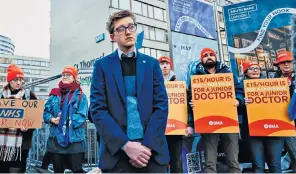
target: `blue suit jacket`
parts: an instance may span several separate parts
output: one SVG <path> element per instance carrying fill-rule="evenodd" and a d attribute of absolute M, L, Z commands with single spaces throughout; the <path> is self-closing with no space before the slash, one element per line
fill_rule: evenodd
<path fill-rule="evenodd" d="M 90 100 L 90 110 L 93 121 L 96 126 L 97 130 L 101 137 L 101 152 L 99 162 L 99 167 L 104 170 L 112 169 L 123 154 L 121 148 L 129 140 L 126 133 L 127 121 L 125 88 L 121 66 L 117 50 L 111 54 L 103 58 L 96 61 L 94 65 L 94 69 L 92 78 Z M 151 149 L 154 159 L 160 164 L 169 164 L 169 155 L 168 148 L 165 136 L 165 131 L 168 113 L 168 99 L 161 70 L 159 64 L 158 60 L 143 54 L 137 51 L 136 70 L 136 79 L 138 106 L 142 125 L 144 129 L 144 136 L 142 144 Z"/>

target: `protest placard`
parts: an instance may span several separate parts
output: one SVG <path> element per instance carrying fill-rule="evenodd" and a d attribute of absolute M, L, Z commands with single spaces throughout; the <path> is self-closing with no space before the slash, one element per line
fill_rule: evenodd
<path fill-rule="evenodd" d="M 42 123 L 44 106 L 44 101 L 42 100 L 29 100 L 7 99 L 0 99 L 0 127 L 3 128 L 19 128 L 23 127 L 28 128 L 40 128 L 42 127 Z"/>
<path fill-rule="evenodd" d="M 165 84 L 168 96 L 169 102 L 169 112 L 166 130 L 166 135 L 185 135 L 186 128 L 188 116 L 187 111 L 187 100 L 186 89 L 186 85 L 184 81 L 172 81 L 168 82 L 165 82 Z"/>
<path fill-rule="evenodd" d="M 194 118 L 195 132 L 200 133 L 238 133 L 239 131 L 237 111 L 236 102 L 233 79 L 233 75 L 230 73 L 221 74 L 201 75 L 191 76 L 192 92 L 192 99 L 194 103 Z"/>
<path fill-rule="evenodd" d="M 245 90 L 245 94 L 246 98 L 250 99 L 250 103 L 247 106 L 247 111 L 249 128 L 250 136 L 295 136 L 295 129 L 294 122 L 289 119 L 288 112 L 288 107 L 290 100 L 289 88 L 287 78 L 277 78 L 273 79 L 268 79 L 246 80 L 244 82 Z"/>

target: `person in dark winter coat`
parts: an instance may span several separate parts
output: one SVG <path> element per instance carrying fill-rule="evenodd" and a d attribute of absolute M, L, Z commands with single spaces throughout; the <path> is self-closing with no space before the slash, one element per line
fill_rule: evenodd
<path fill-rule="evenodd" d="M 228 172 L 235 173 L 240 173 L 241 171 L 239 165 L 238 159 L 239 147 L 238 141 L 239 135 L 235 133 L 224 134 L 224 133 L 219 134 L 215 133 L 216 134 L 201 134 L 202 140 L 204 144 L 205 154 L 205 166 L 204 173 L 216 173 L 217 155 L 218 144 L 218 140 L 221 139 L 221 143 L 225 150 L 225 155 L 228 167 Z M 221 74 L 219 73 L 231 73 L 230 68 L 221 62 L 217 61 L 217 57 L 215 51 L 209 48 L 204 48 L 201 52 L 201 62 L 196 65 L 196 71 L 191 75 Z M 234 83 L 237 102 L 236 100 L 236 106 L 239 107 L 243 104 L 243 87 L 236 76 L 234 76 Z M 194 105 L 190 102 L 188 104 L 188 125 L 187 132 L 192 133 L 194 125 L 193 113 L 193 109 Z M 189 81 L 188 90 L 188 101 L 192 100 L 191 83 Z"/>
<path fill-rule="evenodd" d="M 279 69 L 275 75 L 274 78 L 280 78 L 284 77 L 288 78 L 288 81 L 290 94 L 291 98 L 293 94 L 295 89 L 295 73 L 293 70 L 293 60 L 292 53 L 290 52 L 282 52 L 278 54 L 276 62 L 274 64 Z M 288 152 L 291 159 L 293 172 L 296 172 L 296 137 L 286 137 L 285 140 L 285 146 Z"/>
<path fill-rule="evenodd" d="M 284 138 L 280 137 L 260 137 L 248 136 L 249 150 L 250 148 L 251 155 L 253 172 L 256 173 L 264 173 L 265 171 L 265 163 L 266 161 L 268 166 L 270 174 L 271 173 L 280 173 L 282 172 L 281 167 L 281 154 L 283 146 L 284 140 Z M 259 64 L 256 62 L 244 62 L 243 67 L 244 76 L 244 80 L 266 78 L 262 76 Z M 244 107 L 243 110 L 243 125 L 247 127 L 248 127 L 248 123 L 246 107 Z M 249 99 L 245 98 L 245 105 L 249 104 L 251 102 Z M 247 130 L 249 136 L 249 132 L 247 128 Z"/>
<path fill-rule="evenodd" d="M 170 172 L 173 173 L 183 173 L 182 160 L 182 136 L 180 135 L 166 135 L 166 137 L 168 145 L 170 157 Z M 161 56 L 158 60 L 159 60 L 163 76 L 165 81 L 176 81 L 176 76 L 172 69 L 173 69 L 173 63 L 171 59 L 169 57 L 165 56 Z"/>
<path fill-rule="evenodd" d="M 32 138 L 34 129 L 29 129 L 25 127 L 19 128 L 0 128 L 0 173 L 25 173 L 26 169 L 27 159 L 29 151 L 32 145 Z M 8 67 L 7 72 L 7 80 L 8 84 L 3 88 L 1 99 L 9 99 L 32 100 L 36 100 L 37 98 L 34 93 L 28 90 L 24 89 L 23 85 L 24 83 L 24 74 L 22 70 L 16 65 L 13 64 Z"/>

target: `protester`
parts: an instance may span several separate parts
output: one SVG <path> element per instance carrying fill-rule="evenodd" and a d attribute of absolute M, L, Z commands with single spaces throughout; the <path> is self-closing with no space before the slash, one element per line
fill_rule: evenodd
<path fill-rule="evenodd" d="M 265 163 L 266 161 L 268 166 L 270 174 L 271 173 L 280 173 L 282 172 L 281 167 L 281 154 L 283 146 L 284 140 L 284 138 L 280 137 L 261 137 L 249 136 L 248 143 L 249 141 L 251 155 L 253 172 L 256 173 L 264 173 L 265 171 Z M 244 80 L 255 79 L 261 79 L 266 77 L 262 76 L 259 64 L 256 62 L 244 62 L 243 67 L 244 76 Z M 243 123 L 244 125 L 248 125 L 247 113 L 246 108 L 243 108 L 244 112 L 243 117 Z M 245 99 L 245 103 L 246 105 L 250 103 L 250 99 L 246 98 Z"/>
<path fill-rule="evenodd" d="M 83 93 L 79 83 L 77 83 L 78 70 L 74 66 L 70 66 L 64 68 L 62 72 L 62 79 L 59 83 L 57 88 L 52 89 L 49 95 L 50 96 L 48 100 L 45 105 L 43 118 L 45 123 L 50 124 L 50 131 L 49 138 L 47 144 L 47 151 L 51 153 L 51 162 L 53 163 L 54 173 L 64 173 L 64 169 L 70 169 L 74 173 L 83 173 L 82 167 L 82 163 L 84 158 L 84 153 L 86 149 L 85 134 L 85 130 L 84 125 L 86 121 L 87 117 L 88 109 L 88 105 L 86 95 Z"/>
<path fill-rule="evenodd" d="M 170 157 L 170 172 L 173 173 L 183 173 L 182 158 L 182 136 L 180 135 L 166 135 L 166 138 L 168 145 Z M 176 81 L 176 76 L 172 69 L 173 69 L 173 63 L 171 59 L 169 57 L 165 56 L 161 56 L 158 60 L 159 60 L 162 73 L 163 76 L 165 81 Z"/>
<path fill-rule="evenodd" d="M 220 138 L 221 144 L 224 149 L 225 156 L 228 167 L 228 172 L 233 173 L 240 173 L 241 171 L 239 165 L 238 158 L 239 148 L 238 141 L 239 135 L 236 133 L 210 133 L 206 134 L 201 134 L 202 140 L 204 145 L 205 155 L 205 161 L 204 166 L 205 164 L 204 173 L 216 173 L 217 155 L 218 142 Z M 201 61 L 198 65 L 197 63 L 196 72 L 192 74 L 195 75 L 218 74 L 223 73 L 231 73 L 230 69 L 225 65 L 218 61 L 217 62 L 217 57 L 215 51 L 209 48 L 204 48 L 201 52 L 200 59 L 201 57 Z M 239 106 L 243 104 L 243 89 L 242 85 L 238 80 L 238 78 L 234 76 L 234 83 L 236 95 L 236 106 Z M 192 102 L 190 102 L 188 106 L 188 127 L 187 132 L 192 133 L 194 125 Z M 192 101 L 191 83 L 190 81 L 188 88 L 188 101 Z"/>
<path fill-rule="evenodd" d="M 290 52 L 282 52 L 277 55 L 277 59 L 275 63 L 274 64 L 278 69 L 277 73 L 275 74 L 274 78 L 279 78 L 284 77 L 288 78 L 288 81 L 290 94 L 291 98 L 293 94 L 295 89 L 295 73 L 293 70 L 293 64 L 292 59 L 293 61 L 292 53 Z M 293 172 L 296 172 L 296 137 L 286 137 L 285 140 L 285 146 L 288 152 L 291 159 Z"/>
<path fill-rule="evenodd" d="M 110 16 L 107 25 L 107 29 L 110 34 L 110 38 L 118 44 L 118 49 L 109 55 L 96 61 L 94 67 L 91 86 L 91 93 L 90 97 L 91 103 L 90 109 L 92 118 L 101 138 L 102 151 L 99 161 L 99 167 L 103 172 L 118 173 L 122 172 L 129 173 L 135 173 L 139 172 L 150 173 L 166 173 L 169 160 L 169 154 L 165 136 L 165 132 L 168 114 L 168 98 L 158 60 L 149 56 L 143 54 L 138 51 L 135 46 L 137 25 L 135 15 L 131 12 L 127 10 L 123 10 L 114 13 Z"/>
<path fill-rule="evenodd" d="M 26 169 L 27 159 L 29 151 L 32 145 L 32 137 L 34 129 L 29 129 L 23 126 L 20 128 L 0 128 L 0 173 L 25 173 Z M 16 65 L 12 64 L 7 69 L 7 80 L 8 84 L 3 88 L 1 99 L 9 99 L 32 100 L 36 100 L 37 98 L 34 93 L 29 90 L 27 90 L 23 87 L 24 81 L 24 74 L 22 70 Z"/>

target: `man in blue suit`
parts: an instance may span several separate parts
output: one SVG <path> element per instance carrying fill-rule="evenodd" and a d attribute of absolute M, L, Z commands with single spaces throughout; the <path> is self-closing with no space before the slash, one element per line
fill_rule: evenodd
<path fill-rule="evenodd" d="M 169 154 L 165 134 L 168 112 L 168 99 L 161 70 L 158 60 L 137 51 L 135 47 L 137 26 L 135 17 L 133 13 L 126 10 L 116 12 L 110 16 L 106 26 L 110 34 L 110 38 L 117 43 L 118 49 L 111 54 L 95 62 L 91 86 L 91 93 L 90 97 L 91 103 L 90 109 L 92 118 L 97 130 L 101 137 L 101 152 L 99 162 L 99 167 L 103 172 L 112 173 L 135 173 L 139 172 L 150 173 L 166 173 L 169 160 Z"/>

